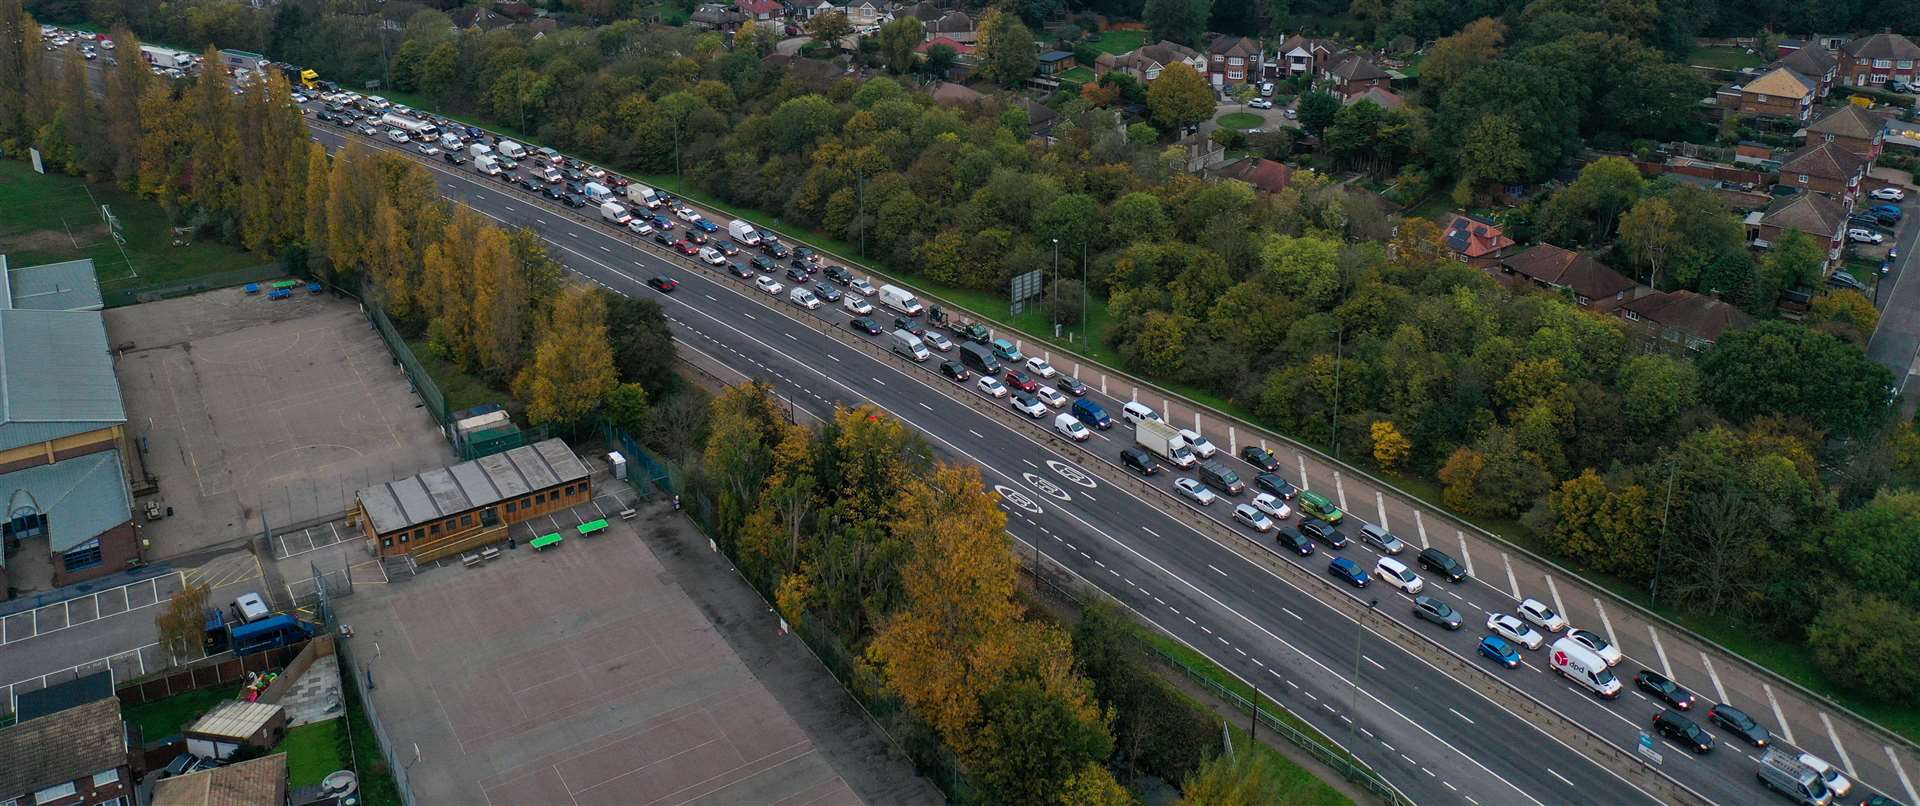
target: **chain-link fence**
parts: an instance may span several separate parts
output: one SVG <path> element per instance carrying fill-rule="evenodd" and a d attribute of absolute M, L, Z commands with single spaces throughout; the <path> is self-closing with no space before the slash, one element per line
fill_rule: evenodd
<path fill-rule="evenodd" d="M 449 411 L 443 394 L 430 375 L 426 372 L 384 311 L 376 304 L 369 302 L 365 307 L 373 324 L 392 354 L 407 376 L 414 391 L 419 394 L 430 415 L 441 428 L 444 436 L 450 434 Z"/>
<path fill-rule="evenodd" d="M 395 745 L 383 725 L 374 700 L 370 693 L 375 686 L 370 669 L 355 661 L 352 647 L 353 641 L 351 634 L 342 634 L 338 640 L 339 670 L 352 683 L 349 695 L 356 700 L 375 737 L 378 749 L 396 786 L 401 801 L 408 806 L 414 806 L 415 801 L 408 778 L 408 769 L 397 754 Z"/>
<path fill-rule="evenodd" d="M 252 267 L 202 275 L 172 283 L 141 285 L 118 285 L 113 281 L 102 283 L 101 292 L 104 306 L 110 308 L 191 295 L 215 289 L 286 279 L 289 275 L 280 263 L 270 263 Z M 139 278 L 128 277 L 124 280 L 134 280 Z"/>

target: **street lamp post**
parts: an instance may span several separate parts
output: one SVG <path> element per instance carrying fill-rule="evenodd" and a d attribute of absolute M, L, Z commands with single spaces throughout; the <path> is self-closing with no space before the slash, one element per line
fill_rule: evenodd
<path fill-rule="evenodd" d="M 1656 551 L 1656 564 L 1650 590 L 1650 599 L 1657 605 L 1660 578 L 1664 563 L 1664 553 L 1667 542 L 1668 530 L 1668 522 L 1675 478 L 1677 474 L 1677 467 L 1669 461 L 1669 479 L 1662 514 L 1662 526 L 1659 544 Z"/>
<path fill-rule="evenodd" d="M 1058 252 L 1059 238 L 1051 238 L 1053 257 L 1053 272 L 1052 303 L 1049 307 L 1056 334 L 1059 326 L 1057 314 L 1059 273 L 1058 258 Z"/>

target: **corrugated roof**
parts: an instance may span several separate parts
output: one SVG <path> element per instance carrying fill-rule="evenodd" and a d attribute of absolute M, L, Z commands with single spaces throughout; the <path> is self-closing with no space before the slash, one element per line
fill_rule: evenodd
<path fill-rule="evenodd" d="M 185 734 L 242 741 L 254 736 L 284 710 L 278 704 L 232 700 L 223 703 L 202 716 L 182 733 Z"/>
<path fill-rule="evenodd" d="M 16 491 L 28 492 L 50 521 L 49 535 L 50 549 L 57 553 L 69 550 L 131 520 L 131 503 L 119 452 L 107 450 L 0 475 L 0 500 L 9 500 Z"/>
<path fill-rule="evenodd" d="M 361 489 L 357 496 L 377 534 L 389 534 L 533 492 L 589 477 L 590 471 L 562 440 L 555 438 L 443 468 L 429 470 L 409 478 Z"/>
<path fill-rule="evenodd" d="M 98 428 L 127 421 L 101 314 L 90 311 L 0 310 L 0 423 L 89 423 Z M 0 451 L 26 445 L 0 430 Z"/>
<path fill-rule="evenodd" d="M 24 310 L 97 311 L 103 309 L 103 300 L 91 258 L 72 261 L 7 270 L 8 299 L 12 308 Z"/>
<path fill-rule="evenodd" d="M 287 754 L 283 752 L 229 765 L 165 779 L 157 782 L 149 806 L 260 806 L 264 804 L 283 804 L 287 797 Z"/>
<path fill-rule="evenodd" d="M 120 767 L 127 763 L 126 738 L 117 698 L 107 698 L 0 729 L 0 789 L 7 797 L 27 793 Z"/>

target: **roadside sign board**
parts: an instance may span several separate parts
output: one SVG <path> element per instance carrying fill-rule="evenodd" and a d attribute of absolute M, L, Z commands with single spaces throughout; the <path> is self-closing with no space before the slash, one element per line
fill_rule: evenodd
<path fill-rule="evenodd" d="M 1638 754 L 1645 758 L 1654 765 L 1659 765 L 1663 763 L 1663 757 L 1655 748 L 1652 736 L 1648 733 L 1642 731 L 1639 735 Z"/>

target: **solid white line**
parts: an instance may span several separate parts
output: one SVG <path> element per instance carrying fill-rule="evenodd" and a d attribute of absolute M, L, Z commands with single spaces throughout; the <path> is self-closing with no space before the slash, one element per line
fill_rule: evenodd
<path fill-rule="evenodd" d="M 1423 548 L 1430 548 L 1421 512 L 1416 509 L 1414 513 L 1419 538 Z"/>
<path fill-rule="evenodd" d="M 1603 625 L 1608 642 L 1613 646 L 1617 648 L 1621 646 L 1615 634 L 1614 629 L 1607 614 L 1604 606 L 1599 598 L 1595 596 L 1594 601 L 1595 606 Z"/>
<path fill-rule="evenodd" d="M 1830 719 L 1824 711 L 1817 712 L 1838 754 L 1842 766 L 1849 775 L 1858 778 L 1847 752 L 1841 743 Z"/>
<path fill-rule="evenodd" d="M 1673 679 L 1673 674 L 1662 644 L 1654 627 L 1649 623 L 1648 630 L 1656 649 L 1665 676 L 1669 679 Z"/>
<path fill-rule="evenodd" d="M 1763 688 L 1776 719 L 1779 731 L 1783 734 L 1789 744 L 1798 744 L 1793 736 L 1791 728 L 1785 719 L 1777 699 L 1769 684 L 1763 683 Z M 1914 802 L 1920 802 L 1920 798 L 1916 798 Z"/>
<path fill-rule="evenodd" d="M 1509 555 L 1502 551 L 1502 557 L 1506 573 L 1514 599 L 1519 600 L 1523 598 L 1520 591 L 1515 574 L 1512 568 Z"/>
<path fill-rule="evenodd" d="M 1455 530 L 1458 539 L 1461 551 L 1461 561 L 1466 567 L 1469 576 L 1477 579 L 1478 576 L 1474 569 L 1474 565 L 1469 553 L 1463 532 L 1459 530 Z"/>
<path fill-rule="evenodd" d="M 1391 529 L 1389 525 L 1384 503 L 1384 497 L 1382 491 L 1376 490 L 1376 508 L 1378 520 L 1378 524 L 1381 528 L 1390 532 Z"/>
<path fill-rule="evenodd" d="M 1886 753 L 1899 779 L 1909 798 L 1909 803 L 1920 803 L 1920 792 L 1916 792 L 1914 785 L 1899 760 L 1897 755 L 1892 747 L 1883 745 L 1883 749 Z"/>
<path fill-rule="evenodd" d="M 1472 719 L 1450 707 L 1448 710 L 1461 719 L 1471 724 L 1476 724 Z"/>
<path fill-rule="evenodd" d="M 1711 660 L 1703 650 L 1701 656 L 1705 670 L 1706 670 L 1718 696 L 1718 702 L 1723 703 L 1728 702 L 1725 690 L 1721 682 L 1716 673 Z"/>
<path fill-rule="evenodd" d="M 1557 778 L 1568 785 L 1568 786 L 1573 788 L 1574 784 L 1563 776 L 1550 768 L 1546 769 Z"/>
<path fill-rule="evenodd" d="M 1564 606 L 1563 602 L 1551 575 L 1542 574 L 1549 588 L 1550 595 L 1553 601 L 1556 612 L 1564 618 L 1568 617 L 1568 612 Z"/>

